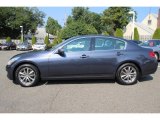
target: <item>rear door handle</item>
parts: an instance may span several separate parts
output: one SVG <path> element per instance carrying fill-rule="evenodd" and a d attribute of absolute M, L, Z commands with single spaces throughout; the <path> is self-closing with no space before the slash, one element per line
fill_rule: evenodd
<path fill-rule="evenodd" d="M 122 52 L 117 52 L 117 56 L 124 55 Z"/>
<path fill-rule="evenodd" d="M 87 58 L 90 57 L 84 54 L 79 58 Z"/>

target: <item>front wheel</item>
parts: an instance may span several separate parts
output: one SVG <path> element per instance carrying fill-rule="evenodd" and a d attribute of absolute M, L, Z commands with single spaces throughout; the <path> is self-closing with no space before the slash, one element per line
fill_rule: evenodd
<path fill-rule="evenodd" d="M 15 74 L 16 80 L 21 86 L 25 87 L 29 87 L 33 86 L 37 84 L 39 80 L 39 74 L 38 70 L 35 66 L 28 64 L 24 64 L 20 66 L 19 66 L 16 71 Z"/>
<path fill-rule="evenodd" d="M 137 81 L 139 77 L 140 73 L 139 74 L 139 70 L 135 64 L 129 63 L 127 63 L 122 65 L 118 68 L 117 72 L 117 76 L 116 74 L 117 79 L 120 84 L 129 85 L 137 83 Z"/>

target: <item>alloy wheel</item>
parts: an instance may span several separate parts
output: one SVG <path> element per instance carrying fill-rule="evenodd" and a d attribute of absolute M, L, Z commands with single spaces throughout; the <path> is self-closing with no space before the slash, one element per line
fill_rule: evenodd
<path fill-rule="evenodd" d="M 135 82 L 135 80 L 137 77 L 137 73 L 136 69 L 132 66 L 126 66 L 122 68 L 120 74 L 121 80 L 125 82 L 126 83 L 132 83 L 134 80 Z"/>
<path fill-rule="evenodd" d="M 26 86 L 30 86 L 32 83 L 33 85 L 33 83 L 36 79 L 36 74 L 34 70 L 32 68 L 28 67 L 25 67 L 21 69 L 20 70 L 18 73 L 18 77 L 21 83 Z"/>

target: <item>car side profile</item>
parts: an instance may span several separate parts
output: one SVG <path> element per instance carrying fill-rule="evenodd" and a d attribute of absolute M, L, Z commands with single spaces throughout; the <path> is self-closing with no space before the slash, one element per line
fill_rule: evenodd
<path fill-rule="evenodd" d="M 25 42 L 18 44 L 16 50 L 31 50 L 32 48 L 32 47 L 31 43 L 25 41 Z"/>
<path fill-rule="evenodd" d="M 69 39 L 64 41 L 51 49 L 39 51 L 34 51 L 26 53 L 19 54 L 11 58 L 7 64 L 6 69 L 8 74 L 8 78 L 15 80 L 22 86 L 27 87 L 33 86 L 37 84 L 41 80 L 69 79 L 76 79 L 80 78 L 81 79 L 85 78 L 90 79 L 116 79 L 119 83 L 127 85 L 134 84 L 139 80 L 140 76 L 151 74 L 155 73 L 157 69 L 158 64 L 155 58 L 155 55 L 152 49 L 143 48 L 132 42 L 121 38 L 112 37 L 100 35 L 87 35 L 85 36 L 81 36 L 73 37 Z"/>
<path fill-rule="evenodd" d="M 13 50 L 14 49 L 15 51 L 16 47 L 16 44 L 13 42 L 7 42 L 1 45 L 1 47 L 2 50 Z"/>

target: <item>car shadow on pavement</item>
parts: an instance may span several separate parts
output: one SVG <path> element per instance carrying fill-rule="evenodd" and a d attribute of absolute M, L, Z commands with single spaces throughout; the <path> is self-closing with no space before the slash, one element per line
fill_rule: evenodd
<path fill-rule="evenodd" d="M 51 85 L 66 84 L 98 84 L 107 83 L 105 84 L 109 83 L 113 84 L 117 83 L 119 84 L 116 79 L 78 79 L 72 80 L 74 79 L 70 80 L 72 79 L 67 79 L 63 80 L 44 80 L 39 82 L 36 86 L 47 85 Z M 139 81 L 140 82 L 144 82 L 153 80 L 153 77 L 149 75 L 147 76 L 141 77 Z M 16 85 L 20 85 L 15 81 L 12 82 Z"/>
<path fill-rule="evenodd" d="M 85 79 L 81 80 L 83 79 L 73 80 L 67 79 L 69 80 L 54 80 L 50 81 L 52 80 L 46 81 L 42 81 L 37 85 L 43 85 L 41 84 L 50 85 L 57 84 L 55 85 L 60 84 L 94 84 L 109 83 L 115 83 L 115 80 L 109 80 L 103 79 L 97 80 L 93 79 L 95 80 L 91 79 Z"/>
<path fill-rule="evenodd" d="M 144 76 L 140 78 L 139 82 L 144 82 L 153 80 L 153 77 L 150 75 L 146 75 L 148 76 Z"/>

